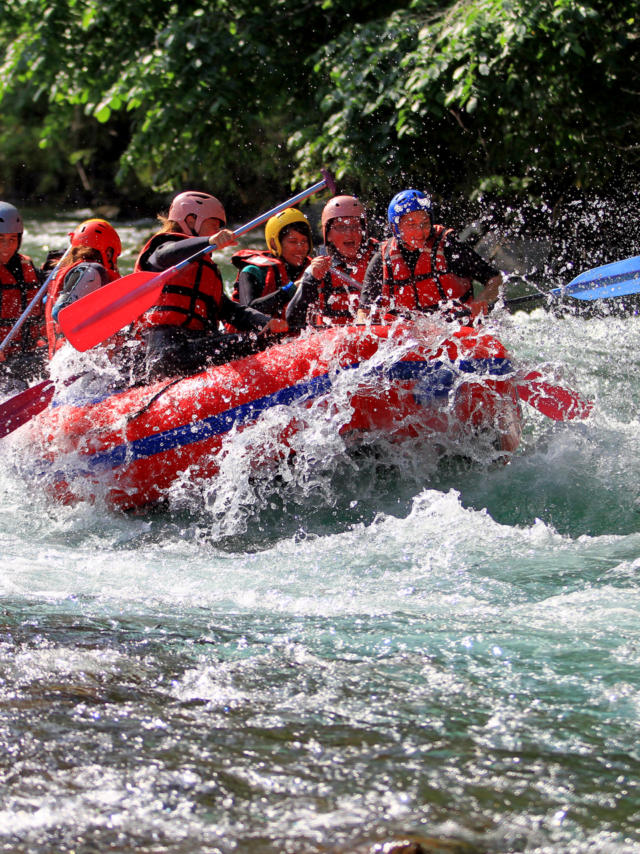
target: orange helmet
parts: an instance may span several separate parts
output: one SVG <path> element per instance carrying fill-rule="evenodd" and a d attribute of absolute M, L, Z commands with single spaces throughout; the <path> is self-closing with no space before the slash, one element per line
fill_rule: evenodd
<path fill-rule="evenodd" d="M 70 235 L 70 243 L 72 247 L 84 246 L 97 250 L 102 256 L 103 264 L 106 268 L 117 272 L 117 260 L 122 250 L 120 239 L 115 229 L 106 221 L 102 219 L 89 219 L 78 226 Z"/>
<path fill-rule="evenodd" d="M 323 239 L 326 244 L 327 240 L 327 233 L 329 224 L 333 219 L 341 217 L 357 217 L 361 219 L 363 223 L 363 230 L 366 223 L 366 215 L 364 207 L 360 201 L 354 196 L 342 195 L 330 199 L 323 208 L 321 219 Z"/>
<path fill-rule="evenodd" d="M 169 209 L 168 218 L 179 224 L 185 233 L 193 232 L 197 235 L 204 221 L 210 218 L 216 218 L 226 225 L 226 215 L 222 203 L 212 195 L 195 191 L 186 191 L 177 195 L 173 200 Z M 189 215 L 195 215 L 195 223 L 193 229 L 187 225 L 186 220 Z"/>

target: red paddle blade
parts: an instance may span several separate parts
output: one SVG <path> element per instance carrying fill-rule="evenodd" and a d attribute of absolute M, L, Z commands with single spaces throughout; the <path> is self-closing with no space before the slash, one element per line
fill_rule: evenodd
<path fill-rule="evenodd" d="M 542 375 L 534 370 L 518 381 L 517 388 L 519 397 L 548 417 L 557 421 L 563 421 L 588 418 L 594 406 L 592 401 L 585 400 L 576 392 L 561 386 L 553 385 L 539 379 Z"/>
<path fill-rule="evenodd" d="M 141 271 L 121 278 L 90 293 L 61 310 L 58 317 L 58 322 L 65 336 L 78 351 L 85 351 L 104 341 L 135 320 L 156 303 L 162 291 L 165 275 Z"/>
<path fill-rule="evenodd" d="M 49 380 L 45 380 L 15 395 L 0 405 L 0 438 L 9 434 L 28 421 L 47 407 L 53 397 L 55 390 L 54 384 Z"/>

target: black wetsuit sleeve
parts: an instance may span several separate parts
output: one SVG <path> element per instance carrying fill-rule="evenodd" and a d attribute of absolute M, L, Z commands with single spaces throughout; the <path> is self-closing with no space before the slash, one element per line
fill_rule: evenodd
<path fill-rule="evenodd" d="M 267 323 L 271 318 L 249 306 L 242 306 L 235 302 L 224 294 L 220 304 L 219 315 L 220 320 L 228 322 L 240 331 L 260 331 Z"/>
<path fill-rule="evenodd" d="M 318 280 L 314 278 L 311 274 L 305 273 L 294 295 L 287 306 L 286 313 L 286 319 L 291 329 L 299 329 L 306 325 L 306 321 L 308 308 L 316 302 L 319 294 L 318 287 Z"/>
<path fill-rule="evenodd" d="M 488 263 L 469 245 L 461 242 L 452 235 L 445 240 L 444 253 L 450 271 L 456 275 L 478 282 L 484 286 L 491 279 L 500 274 L 499 270 Z"/>
<path fill-rule="evenodd" d="M 257 269 L 250 265 L 241 271 L 238 278 L 238 302 L 242 305 L 246 306 L 251 304 L 260 297 L 264 288 L 264 278 L 260 279 Z"/>
<path fill-rule="evenodd" d="M 173 240 L 169 239 L 159 244 L 147 258 L 145 264 L 145 268 L 151 272 L 161 272 L 172 267 L 200 251 L 208 245 L 209 239 L 206 237 L 196 237 L 177 240 Z"/>
<path fill-rule="evenodd" d="M 286 305 L 291 295 L 292 288 L 287 288 L 288 283 L 271 294 L 261 296 L 264 289 L 264 278 L 259 276 L 259 270 L 254 265 L 250 265 L 242 271 L 238 278 L 238 300 L 241 305 L 250 306 L 270 316 L 279 315 Z"/>
<path fill-rule="evenodd" d="M 288 300 L 288 294 L 286 294 L 282 288 L 273 293 L 255 300 L 251 303 L 251 307 L 271 316 L 279 315 L 287 304 Z"/>
<path fill-rule="evenodd" d="M 382 254 L 378 251 L 372 257 L 365 273 L 360 297 L 359 308 L 367 309 L 378 300 L 382 292 L 383 272 Z"/>

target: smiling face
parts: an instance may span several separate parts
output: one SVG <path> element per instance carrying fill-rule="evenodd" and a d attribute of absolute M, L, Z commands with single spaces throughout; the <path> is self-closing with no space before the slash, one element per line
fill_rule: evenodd
<path fill-rule="evenodd" d="M 401 242 L 409 249 L 424 249 L 431 230 L 431 221 L 428 213 L 424 211 L 412 211 L 401 217 L 398 226 L 398 230 Z"/>
<path fill-rule="evenodd" d="M 7 264 L 19 248 L 20 240 L 19 234 L 15 233 L 8 234 L 0 234 L 0 264 Z"/>
<path fill-rule="evenodd" d="M 358 217 L 340 217 L 331 220 L 327 230 L 327 242 L 330 242 L 341 256 L 349 260 L 355 259 L 362 243 L 363 237 L 362 223 Z"/>
<path fill-rule="evenodd" d="M 280 237 L 281 255 L 284 261 L 294 267 L 300 267 L 304 265 L 310 250 L 310 244 L 307 236 L 302 232 L 297 230 L 293 227 L 289 227 L 285 235 Z"/>

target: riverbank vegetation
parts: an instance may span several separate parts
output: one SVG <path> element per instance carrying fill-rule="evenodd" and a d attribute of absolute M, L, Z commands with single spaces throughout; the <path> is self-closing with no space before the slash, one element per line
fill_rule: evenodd
<path fill-rule="evenodd" d="M 634 196 L 640 155 L 636 131 L 640 118 L 639 31 L 635 3 L 564 0 L 325 0 L 295 4 L 281 0 L 218 0 L 215 4 L 166 0 L 12 0 L 0 19 L 0 191 L 5 198 L 115 204 L 127 210 L 149 209 L 177 187 L 200 186 L 219 194 L 236 213 L 253 212 L 287 196 L 291 188 L 316 180 L 321 165 L 333 168 L 343 189 L 362 193 L 374 204 L 382 204 L 397 187 L 413 184 L 427 188 L 451 206 L 490 198 L 493 203 L 555 206 L 593 197 Z"/>

